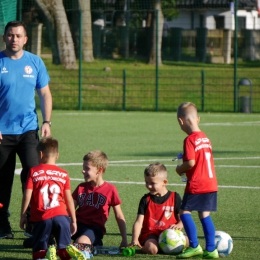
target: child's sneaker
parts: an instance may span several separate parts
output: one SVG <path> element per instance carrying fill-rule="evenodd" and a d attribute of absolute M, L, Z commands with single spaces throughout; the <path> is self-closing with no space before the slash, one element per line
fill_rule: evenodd
<path fill-rule="evenodd" d="M 84 250 L 81 252 L 85 255 L 86 259 L 90 259 L 93 258 L 93 254 L 85 250 Z"/>
<path fill-rule="evenodd" d="M 56 247 L 54 246 L 49 246 L 48 250 L 46 254 L 45 258 L 49 260 L 57 260 L 56 251 Z"/>
<path fill-rule="evenodd" d="M 205 249 L 202 257 L 204 259 L 214 259 L 219 258 L 219 255 L 217 249 L 213 250 L 215 251 L 210 252 L 206 250 Z"/>
<path fill-rule="evenodd" d="M 67 253 L 69 254 L 71 258 L 79 260 L 85 260 L 87 259 L 84 253 L 76 248 L 76 247 L 72 245 L 68 245 L 66 248 Z"/>
<path fill-rule="evenodd" d="M 189 247 L 185 249 L 184 249 L 183 253 L 180 254 L 175 257 L 178 259 L 184 259 L 193 257 L 197 256 L 201 256 L 201 258 L 203 254 L 203 250 L 199 244 L 196 248 Z"/>
<path fill-rule="evenodd" d="M 24 232 L 24 236 L 29 237 L 27 238 L 32 237 L 32 223 L 31 225 L 29 221 L 27 222 L 29 223 L 26 227 L 26 228 Z"/>

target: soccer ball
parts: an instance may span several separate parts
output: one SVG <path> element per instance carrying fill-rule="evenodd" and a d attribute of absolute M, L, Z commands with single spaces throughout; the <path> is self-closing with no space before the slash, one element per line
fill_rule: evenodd
<path fill-rule="evenodd" d="M 218 250 L 219 256 L 220 257 L 227 257 L 231 252 L 233 248 L 233 243 L 232 239 L 230 235 L 223 231 L 216 231 L 215 234 L 215 241 L 216 249 Z"/>
<path fill-rule="evenodd" d="M 163 253 L 168 254 L 177 254 L 181 253 L 184 248 L 186 244 L 186 239 L 182 231 L 173 229 L 167 229 L 163 231 L 162 231 L 160 235 L 158 240 L 159 246 Z"/>

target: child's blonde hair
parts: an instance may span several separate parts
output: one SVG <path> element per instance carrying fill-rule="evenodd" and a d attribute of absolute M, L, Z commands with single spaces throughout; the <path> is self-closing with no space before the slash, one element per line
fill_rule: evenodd
<path fill-rule="evenodd" d="M 99 150 L 94 150 L 84 155 L 83 160 L 89 162 L 95 167 L 100 168 L 100 166 L 103 170 L 105 172 L 108 166 L 108 159 L 107 155 L 103 152 Z"/>
<path fill-rule="evenodd" d="M 167 170 L 165 166 L 165 165 L 162 164 L 158 162 L 156 163 L 150 164 L 150 165 L 146 167 L 144 171 L 144 175 L 148 177 L 154 177 L 160 175 L 162 175 L 166 180 L 167 176 Z"/>

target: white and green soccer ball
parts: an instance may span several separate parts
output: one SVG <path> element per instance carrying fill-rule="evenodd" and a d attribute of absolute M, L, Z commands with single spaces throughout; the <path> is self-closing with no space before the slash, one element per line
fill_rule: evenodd
<path fill-rule="evenodd" d="M 186 244 L 186 239 L 182 231 L 173 229 L 167 229 L 163 231 L 162 231 L 159 237 L 158 241 L 159 247 L 163 253 L 168 254 L 177 254 L 181 253 L 184 248 Z"/>
<path fill-rule="evenodd" d="M 219 257 L 227 257 L 231 252 L 233 248 L 233 241 L 230 235 L 227 233 L 223 231 L 216 231 L 215 234 L 215 244 L 216 248 L 218 251 Z"/>

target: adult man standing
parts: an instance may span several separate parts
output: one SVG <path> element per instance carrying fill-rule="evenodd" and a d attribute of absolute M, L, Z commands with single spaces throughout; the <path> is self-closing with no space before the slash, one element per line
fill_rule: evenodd
<path fill-rule="evenodd" d="M 13 238 L 11 227 L 8 219 L 9 213 L 8 209 L 10 203 L 16 160 L 16 153 L 19 157 L 22 165 L 21 180 L 22 186 L 24 186 L 27 178 L 27 174 L 30 168 L 38 164 L 38 159 L 36 149 L 39 140 L 38 133 L 39 128 L 35 102 L 35 88 L 39 96 L 43 123 L 41 127 L 41 136 L 49 136 L 51 132 L 50 128 L 51 124 L 52 98 L 48 83 L 50 79 L 43 61 L 37 56 L 22 49 L 27 41 L 26 27 L 21 21 L 11 21 L 6 24 L 3 37 L 6 47 L 0 54 L 0 202 L 4 205 L 0 210 L 0 238 Z"/>

